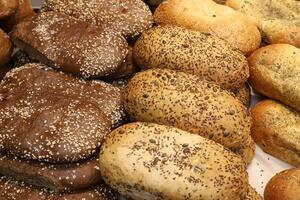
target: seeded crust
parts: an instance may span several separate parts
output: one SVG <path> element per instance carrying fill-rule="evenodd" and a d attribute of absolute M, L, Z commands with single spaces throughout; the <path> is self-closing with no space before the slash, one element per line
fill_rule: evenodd
<path fill-rule="evenodd" d="M 16 10 L 15 13 L 14 13 L 8 17 L 7 17 L 0 22 L 0 26 L 7 32 L 10 32 L 14 25 L 18 24 L 18 23 L 24 19 L 29 16 L 34 15 L 34 13 L 33 9 L 31 5 L 31 1 L 29 0 L 16 0 L 18 1 L 18 5 Z M 15 1 L 13 0 L 8 0 L 11 1 Z"/>
<path fill-rule="evenodd" d="M 297 167 L 300 167 L 300 132 L 298 128 L 300 121 L 300 114 L 295 110 L 274 101 L 270 100 L 265 100 L 258 104 L 251 110 L 251 114 L 253 122 L 252 126 L 251 131 L 252 136 L 257 144 L 266 152 L 272 155 Z"/>
<path fill-rule="evenodd" d="M 264 194 L 264 199 L 267 200 L 298 200 L 300 195 L 300 183 L 299 185 L 300 179 L 300 168 L 295 168 L 293 169 L 287 170 L 280 173 L 273 177 L 269 182 L 266 187 Z"/>
<path fill-rule="evenodd" d="M 240 88 L 236 90 L 234 90 L 232 91 L 235 97 L 242 102 L 242 104 L 246 106 L 247 107 L 249 106 L 251 97 L 251 92 L 250 87 L 247 83 L 245 84 Z"/>
<path fill-rule="evenodd" d="M 212 34 L 227 41 L 232 46 L 240 50 L 245 54 L 249 54 L 259 47 L 261 40 L 260 33 L 255 24 L 244 14 L 236 11 L 226 6 L 215 3 L 213 0 L 168 0 L 159 5 L 154 14 L 155 22 L 160 25 L 169 24 L 181 26 L 198 31 Z"/>
<path fill-rule="evenodd" d="M 266 41 L 273 44 L 276 43 L 287 43 L 295 46 L 300 48 L 300 1 L 294 0 L 274 0 L 270 1 L 262 0 L 250 0 L 252 1 L 244 0 L 227 0 L 226 4 L 231 7 L 239 11 L 244 13 L 250 17 L 257 25 L 261 31 L 263 36 Z"/>
<path fill-rule="evenodd" d="M 3 200 L 118 200 L 118 194 L 110 188 L 103 183 L 100 183 L 97 187 L 84 191 L 78 191 L 73 193 L 59 194 L 55 194 L 50 192 L 43 189 L 39 189 L 31 186 L 28 186 L 23 183 L 17 182 L 13 180 L 6 177 L 0 177 L 0 199 Z"/>
<path fill-rule="evenodd" d="M 250 71 L 250 77 L 249 81 L 251 85 L 259 92 L 273 99 L 283 102 L 283 103 L 292 107 L 299 111 L 300 111 L 300 90 L 299 86 L 300 82 L 300 49 L 288 44 L 274 44 L 261 48 L 253 53 L 248 59 L 249 63 Z"/>
<path fill-rule="evenodd" d="M 18 0 L 0 0 L 0 19 L 2 19 L 14 13 L 16 10 L 18 6 Z"/>
<path fill-rule="evenodd" d="M 42 10 L 47 11 L 54 11 L 61 12 L 87 22 L 92 23 L 96 25 L 104 28 L 108 28 L 112 29 L 117 32 L 119 32 L 126 37 L 133 37 L 138 35 L 144 31 L 152 26 L 153 22 L 153 18 L 150 10 L 148 6 L 141 0 L 98 0 L 89 1 L 75 0 L 46 0 L 43 6 Z"/>
<path fill-rule="evenodd" d="M 247 196 L 245 199 L 246 200 L 263 200 L 263 197 L 259 194 L 257 192 L 253 187 L 249 185 L 249 188 Z"/>
<path fill-rule="evenodd" d="M 228 199 L 243 200 L 246 195 L 248 188 L 247 173 L 243 162 L 240 157 L 227 150 L 222 146 L 210 140 L 204 138 L 198 135 L 193 134 L 171 127 L 156 124 L 136 122 L 122 126 L 115 130 L 110 134 L 101 148 L 100 155 L 100 171 L 102 176 L 107 183 L 124 195 L 133 199 L 155 200 L 168 199 L 182 199 L 197 200 L 201 199 L 210 200 Z"/>
<path fill-rule="evenodd" d="M 9 60 L 13 49 L 12 45 L 8 36 L 5 32 L 0 29 L 0 67 L 3 67 Z"/>
<path fill-rule="evenodd" d="M 88 82 L 70 77 L 39 64 L 29 64 L 22 67 L 14 69 L 7 74 L 0 86 L 0 146 L 2 150 L 18 157 L 46 162 L 56 163 L 75 162 L 89 157 L 96 152 L 102 141 L 112 128 L 123 122 L 124 118 L 123 102 L 120 90 L 106 83 L 98 81 L 94 81 Z"/>
<path fill-rule="evenodd" d="M 144 121 L 173 126 L 189 132 L 194 133 L 213 140 L 229 148 L 241 148 L 250 135 L 250 119 L 245 107 L 235 98 L 228 92 L 222 89 L 217 85 L 213 83 L 201 80 L 196 76 L 166 69 L 151 69 L 146 71 L 139 73 L 131 79 L 127 86 L 127 90 L 125 94 L 125 108 L 131 119 L 135 121 Z"/>
<path fill-rule="evenodd" d="M 122 63 L 128 53 L 127 46 L 128 46 L 124 38 L 112 31 L 107 29 L 103 29 L 93 26 L 88 23 L 81 21 L 69 16 L 60 13 L 50 12 L 45 12 L 25 19 L 15 27 L 12 32 L 12 39 L 15 44 L 26 52 L 34 59 L 36 59 L 43 63 L 66 72 L 69 72 L 86 78 L 106 76 L 116 71 L 116 70 Z"/>
<path fill-rule="evenodd" d="M 177 70 L 196 75 L 200 77 L 216 83 L 227 89 L 233 89 L 235 90 L 243 86 L 249 76 L 249 70 L 247 61 L 244 55 L 239 51 L 234 49 L 225 41 L 209 34 L 200 33 L 200 32 L 174 26 L 161 26 L 149 30 L 143 33 L 134 46 L 134 60 L 140 67 L 145 69 L 152 68 L 164 68 Z"/>
<path fill-rule="evenodd" d="M 240 155 L 247 165 L 250 164 L 253 159 L 255 155 L 255 143 L 251 136 L 249 134 L 249 136 L 245 142 L 240 148 L 234 149 L 233 150 L 236 154 Z"/>
<path fill-rule="evenodd" d="M 7 156 L 2 153 L 0 156 L 0 174 L 9 177 L 13 177 L 13 179 L 23 182 L 27 184 L 42 187 L 46 189 L 49 189 L 57 193 L 61 192 L 79 190 L 86 189 L 96 185 L 101 182 L 101 178 L 98 166 L 98 160 L 94 158 L 84 161 L 76 163 L 64 164 L 55 164 L 41 163 L 10 156 Z"/>

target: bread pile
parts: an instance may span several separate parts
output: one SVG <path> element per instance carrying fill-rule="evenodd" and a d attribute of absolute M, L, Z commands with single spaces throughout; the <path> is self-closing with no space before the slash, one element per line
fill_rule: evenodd
<path fill-rule="evenodd" d="M 298 126 L 300 119 L 300 91 L 298 86 L 300 71 L 299 29 L 297 0 L 273 0 L 268 3 L 257 0 L 246 1 L 180 0 L 153 1 L 131 0 L 45 0 L 40 10 L 35 13 L 28 0 L 0 0 L 0 84 L 0 200 L 117 200 L 121 196 L 135 200 L 260 200 L 264 199 L 249 185 L 247 169 L 255 154 L 255 142 L 265 151 L 295 166 L 300 168 L 300 132 Z M 268 185 L 265 192 L 265 200 L 298 200 L 300 170 L 294 169 L 275 176 Z M 253 89 L 272 99 L 261 102 L 248 112 L 251 91 L 248 80 Z M 290 195 L 289 190 L 297 191 Z"/>

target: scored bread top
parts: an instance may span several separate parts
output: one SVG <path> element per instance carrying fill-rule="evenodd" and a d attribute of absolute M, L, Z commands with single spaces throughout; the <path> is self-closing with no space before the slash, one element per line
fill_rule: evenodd
<path fill-rule="evenodd" d="M 109 133 L 112 126 L 115 126 L 122 122 L 124 115 L 121 93 L 119 89 L 103 82 L 88 82 L 70 77 L 39 64 L 29 64 L 13 70 L 6 75 L 0 86 L 0 145 L 1 149 L 9 153 L 23 158 L 56 163 L 77 161 L 89 157 L 96 152 L 105 136 Z"/>
<path fill-rule="evenodd" d="M 49 11 L 54 11 L 61 12 L 79 19 L 105 28 L 109 28 L 119 32 L 126 37 L 133 37 L 139 34 L 145 30 L 151 27 L 153 22 L 153 18 L 150 10 L 142 0 L 90 0 L 86 1 L 78 0 L 46 0 L 42 7 L 42 10 Z"/>
<path fill-rule="evenodd" d="M 14 28 L 12 32 L 12 39 L 17 46 L 27 52 L 32 57 L 47 65 L 87 78 L 94 77 L 99 77 L 108 75 L 114 72 L 123 62 L 128 52 L 128 45 L 125 39 L 120 35 L 112 30 L 100 28 L 61 13 L 53 12 L 45 12 L 43 13 L 29 17 L 24 20 L 16 26 Z"/>

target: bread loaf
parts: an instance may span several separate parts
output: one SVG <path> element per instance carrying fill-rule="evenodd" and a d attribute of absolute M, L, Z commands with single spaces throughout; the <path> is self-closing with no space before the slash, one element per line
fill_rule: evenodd
<path fill-rule="evenodd" d="M 231 7 L 239 11 L 244 13 L 255 22 L 261 31 L 263 36 L 266 41 L 273 44 L 276 43 L 287 43 L 296 46 L 300 49 L 300 1 L 294 0 L 274 0 L 270 1 L 260 0 L 250 0 L 252 1 L 244 0 L 227 0 L 226 4 Z"/>
<path fill-rule="evenodd" d="M 244 14 L 236 11 L 226 6 L 215 3 L 213 0 L 168 0 L 159 5 L 159 6 L 156 10 L 154 15 L 156 23 L 161 25 L 166 24 L 170 24 L 182 26 L 202 32 L 210 33 L 225 40 L 235 48 L 239 49 L 245 54 L 249 54 L 259 47 L 261 41 L 261 37 L 259 31 L 254 23 Z"/>
<path fill-rule="evenodd" d="M 185 200 L 183 199 L 196 200 L 203 199 L 207 200 L 228 199 L 236 200 L 245 198 L 248 188 L 247 173 L 243 161 L 235 154 L 227 150 L 222 146 L 210 140 L 204 138 L 198 135 L 193 134 L 171 127 L 148 123 L 142 123 L 138 122 L 119 127 L 110 134 L 101 148 L 100 155 L 100 172 L 106 182 L 111 186 L 127 197 L 137 200 L 148 200 L 171 199 Z"/>
<path fill-rule="evenodd" d="M 245 108 L 240 101 L 230 95 L 230 93 L 222 89 L 217 85 L 210 82 L 203 81 L 196 76 L 166 69 L 152 69 L 139 73 L 131 79 L 127 86 L 127 90 L 125 94 L 125 107 L 127 112 L 132 120 L 150 122 L 173 126 L 189 132 L 194 133 L 213 140 L 229 148 L 237 149 L 243 146 L 245 142 L 249 137 L 250 133 L 250 119 Z"/>
<path fill-rule="evenodd" d="M 9 178 L 5 177 L 0 177 L 0 199 L 3 200 L 118 200 L 118 194 L 102 182 L 99 186 L 83 191 L 79 191 L 71 193 L 60 194 L 56 194 L 43 189 L 37 188 L 30 186 L 28 186 L 21 182 L 17 182 Z"/>
<path fill-rule="evenodd" d="M 100 173 L 98 169 L 98 160 L 94 158 L 75 163 L 63 164 L 58 164 L 38 163 L 34 161 L 27 160 L 5 155 L 2 152 L 0 155 L 0 174 L 8 177 L 12 177 L 16 180 L 18 180 L 27 184 L 42 187 L 48 189 L 57 193 L 62 192 L 70 191 L 87 189 L 101 182 L 101 178 Z"/>
<path fill-rule="evenodd" d="M 43 10 L 48 11 L 52 11 L 61 12 L 79 19 L 86 22 L 92 23 L 95 25 L 105 28 L 109 28 L 121 33 L 126 37 L 133 37 L 138 35 L 145 30 L 151 27 L 153 22 L 153 18 L 150 10 L 145 4 L 142 0 L 99 0 L 88 1 L 76 0 L 46 0 L 43 6 Z"/>
<path fill-rule="evenodd" d="M 18 4 L 16 11 L 13 14 L 8 17 L 7 17 L 0 22 L 0 26 L 7 32 L 10 32 L 14 25 L 18 24 L 20 22 L 24 19 L 29 16 L 34 15 L 34 12 L 30 0 L 17 0 Z M 11 1 L 16 1 L 14 0 L 8 0 Z"/>
<path fill-rule="evenodd" d="M 0 68 L 8 62 L 11 55 L 13 49 L 12 45 L 8 36 L 5 32 L 0 29 Z"/>
<path fill-rule="evenodd" d="M 18 0 L 0 0 L 0 19 L 2 19 L 6 17 L 11 15 L 11 14 L 15 13 L 18 6 Z"/>
<path fill-rule="evenodd" d="M 127 54 L 127 44 L 124 38 L 112 31 L 107 29 L 103 29 L 93 26 L 88 23 L 81 21 L 69 16 L 60 13 L 50 12 L 46 12 L 37 15 L 29 17 L 24 20 L 15 27 L 12 32 L 12 39 L 17 46 L 27 52 L 32 57 L 49 66 L 87 78 L 106 76 L 116 71 L 118 67 L 122 64 Z"/>
<path fill-rule="evenodd" d="M 88 82 L 70 77 L 39 64 L 29 64 L 13 70 L 9 72 L 1 83 L 0 88 L 0 130 L 0 143 L 1 150 L 13 155 L 23 158 L 45 162 L 58 163 L 75 162 L 89 157 L 96 152 L 105 136 L 109 133 L 112 127 L 117 126 L 124 120 L 123 100 L 119 89 L 103 82 Z"/>
<path fill-rule="evenodd" d="M 265 190 L 264 195 L 264 199 L 267 200 L 298 200 L 300 196 L 300 183 L 299 185 L 300 179 L 300 168 L 294 168 L 296 169 L 292 169 L 284 171 L 278 174 L 271 179 L 268 183 Z"/>
<path fill-rule="evenodd" d="M 134 46 L 134 60 L 140 67 L 145 69 L 150 68 L 163 68 L 177 70 L 196 75 L 203 79 L 207 79 L 220 85 L 224 88 L 234 90 L 238 89 L 244 85 L 249 75 L 248 63 L 244 55 L 237 50 L 234 49 L 225 41 L 209 34 L 206 34 L 184 28 L 173 26 L 163 26 L 151 29 L 143 33 L 141 37 L 137 41 Z"/>
<path fill-rule="evenodd" d="M 278 100 L 294 108 L 300 112 L 300 97 L 299 78 L 298 74 L 300 73 L 300 49 L 288 44 L 274 44 L 261 48 L 255 52 L 248 58 L 250 70 L 250 77 L 249 81 L 252 86 L 259 92 L 273 99 Z"/>
<path fill-rule="evenodd" d="M 266 100 L 259 103 L 251 110 L 251 114 L 253 123 L 251 130 L 252 136 L 257 144 L 266 152 L 295 166 L 300 166 L 300 131 L 298 127 L 300 123 L 300 113 L 277 102 L 270 100 Z"/>

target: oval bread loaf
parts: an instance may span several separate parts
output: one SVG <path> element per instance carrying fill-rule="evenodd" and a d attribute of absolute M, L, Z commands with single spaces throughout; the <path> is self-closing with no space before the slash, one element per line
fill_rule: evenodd
<path fill-rule="evenodd" d="M 278 174 L 271 179 L 267 185 L 264 194 L 264 199 L 267 200 L 299 200 L 300 194 L 300 183 L 299 185 L 300 179 L 300 168 L 294 168 L 296 169 L 292 169 L 284 171 Z"/>
<path fill-rule="evenodd" d="M 164 68 L 177 70 L 196 75 L 209 81 L 212 81 L 220 85 L 226 89 L 231 89 L 235 90 L 243 86 L 249 76 L 249 70 L 247 61 L 244 55 L 237 50 L 234 49 L 225 41 L 209 34 L 206 34 L 184 28 L 173 26 L 162 26 L 160 27 L 153 28 L 143 33 L 134 46 L 134 59 L 137 64 L 144 69 L 151 68 Z"/>
<path fill-rule="evenodd" d="M 212 0 L 168 0 L 159 5 L 155 12 L 154 18 L 157 24 L 161 25 L 166 24 L 170 24 L 182 26 L 202 32 L 210 33 L 219 37 L 227 41 L 232 46 L 240 50 L 245 54 L 249 54 L 259 47 L 261 40 L 260 33 L 255 24 L 244 14 L 236 11 L 229 7 L 218 4 Z"/>
<path fill-rule="evenodd" d="M 6 64 L 9 60 L 12 53 L 13 48 L 8 35 L 3 31 L 0 28 L 0 67 L 1 67 Z"/>
<path fill-rule="evenodd" d="M 228 92 L 221 89 L 218 85 L 204 81 L 195 76 L 171 70 L 163 69 L 151 69 L 140 73 L 133 77 L 128 84 L 125 96 L 125 108 L 127 112 L 132 120 L 151 122 L 173 126 L 206 137 L 224 145 L 229 148 L 240 148 L 248 138 L 250 134 L 250 119 L 244 106 Z"/>
<path fill-rule="evenodd" d="M 248 190 L 247 175 L 243 161 L 235 154 L 227 150 L 222 146 L 210 140 L 204 138 L 198 135 L 193 134 L 171 127 L 148 123 L 137 122 L 119 127 L 110 134 L 101 148 L 100 155 L 100 171 L 104 181 L 117 190 L 122 194 L 135 200 L 159 200 L 163 199 L 182 200 L 188 199 L 193 200 L 203 199 L 208 200 L 229 199 L 231 200 L 244 199 Z"/>
<path fill-rule="evenodd" d="M 18 6 L 18 0 L 0 0 L 0 19 L 2 19 L 14 13 L 14 11 L 15 13 Z"/>
<path fill-rule="evenodd" d="M 252 122 L 251 134 L 257 144 L 266 152 L 295 166 L 300 167 L 300 128 L 299 130 L 300 122 L 300 113 L 288 107 L 274 101 L 270 100 L 266 100 L 259 103 L 251 110 Z"/>
<path fill-rule="evenodd" d="M 288 44 L 274 44 L 261 48 L 253 53 L 248 59 L 249 63 L 250 71 L 250 77 L 249 81 L 251 85 L 259 92 L 273 99 L 279 100 L 285 104 L 291 106 L 300 112 L 300 86 L 299 88 L 300 78 L 299 76 L 300 72 L 300 49 Z"/>

